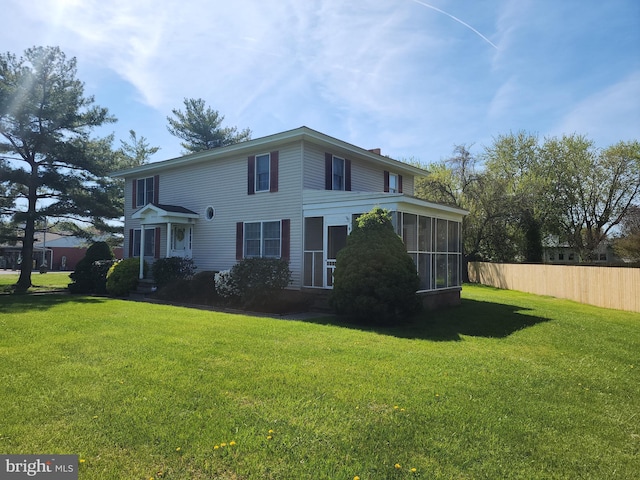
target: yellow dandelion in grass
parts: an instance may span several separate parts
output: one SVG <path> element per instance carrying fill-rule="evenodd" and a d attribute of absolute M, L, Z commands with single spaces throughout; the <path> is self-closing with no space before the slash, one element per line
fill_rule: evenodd
<path fill-rule="evenodd" d="M 405 408 L 401 408 L 400 410 L 401 412 L 405 412 L 406 411 Z"/>
<path fill-rule="evenodd" d="M 352 480 L 360 480 L 360 477 L 358 476 L 354 476 L 354 479 Z"/>
<path fill-rule="evenodd" d="M 221 447 L 225 447 L 228 445 L 225 443 L 221 443 L 220 445 Z"/>
<path fill-rule="evenodd" d="M 216 450 L 220 448 L 219 445 L 215 445 L 213 448 L 215 449 L 213 450 Z"/>
<path fill-rule="evenodd" d="M 85 463 L 85 459 L 79 459 L 79 463 Z"/>
<path fill-rule="evenodd" d="M 273 434 L 274 432 L 274 430 L 270 429 L 268 432 L 269 434 Z"/>
<path fill-rule="evenodd" d="M 402 468 L 400 464 L 398 463 L 397 463 L 393 466 L 397 469 L 401 469 Z"/>
<path fill-rule="evenodd" d="M 231 446 L 235 446 L 236 444 L 236 442 L 234 441 L 232 441 L 228 444 Z"/>
<path fill-rule="evenodd" d="M 270 435 L 269 434 L 266 438 L 268 439 L 266 440 L 272 440 L 273 437 Z"/>
<path fill-rule="evenodd" d="M 417 471 L 417 469 L 415 468 L 411 468 L 411 470 L 409 470 L 413 473 L 416 473 Z"/>
<path fill-rule="evenodd" d="M 177 452 L 181 451 L 181 447 L 177 447 L 176 450 Z"/>
<path fill-rule="evenodd" d="M 394 410 L 398 410 L 400 407 L 396 405 L 392 408 L 394 408 Z"/>

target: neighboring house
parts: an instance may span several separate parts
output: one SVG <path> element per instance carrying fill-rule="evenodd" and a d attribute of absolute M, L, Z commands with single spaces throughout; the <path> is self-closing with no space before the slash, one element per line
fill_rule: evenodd
<path fill-rule="evenodd" d="M 607 242 L 602 242 L 593 254 L 593 258 L 585 259 L 581 260 L 578 252 L 567 244 L 548 246 L 543 247 L 543 263 L 560 264 L 577 264 L 582 263 L 607 265 L 612 264 L 620 264 L 625 262 L 615 254 L 612 245 Z"/>
<path fill-rule="evenodd" d="M 33 270 L 39 269 L 44 263 L 48 270 L 57 271 L 73 271 L 78 261 L 85 256 L 88 246 L 91 242 L 78 237 L 47 232 L 46 235 L 42 232 L 38 232 L 34 243 L 33 262 Z M 20 268 L 21 256 L 21 245 L 14 246 L 0 246 L 0 268 L 16 270 Z M 117 259 L 123 259 L 123 249 L 120 247 L 113 249 L 114 254 Z"/>
<path fill-rule="evenodd" d="M 125 254 L 129 257 L 144 257 L 147 262 L 170 256 L 192 257 L 198 270 L 219 271 L 229 269 L 239 260 L 249 257 L 270 257 L 287 259 L 292 273 L 292 288 L 331 289 L 337 252 L 344 246 L 355 217 L 378 206 L 391 211 L 396 232 L 401 235 L 419 273 L 422 291 L 447 294 L 451 301 L 458 301 L 462 275 L 461 224 L 465 211 L 414 198 L 414 177 L 427 174 L 424 170 L 380 155 L 379 150 L 366 150 L 305 127 L 290 131 L 117 172 L 111 176 L 125 179 Z"/>
<path fill-rule="evenodd" d="M 543 263 L 556 264 L 578 264 L 601 265 L 620 265 L 626 262 L 615 254 L 612 241 L 608 239 L 603 240 L 589 258 L 580 258 L 580 253 L 566 242 L 561 241 L 557 235 L 550 235 L 543 240 Z"/>

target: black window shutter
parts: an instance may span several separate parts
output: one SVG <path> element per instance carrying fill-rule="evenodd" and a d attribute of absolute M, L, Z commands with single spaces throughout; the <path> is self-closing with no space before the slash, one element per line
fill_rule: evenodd
<path fill-rule="evenodd" d="M 248 156 L 248 194 L 251 195 L 255 193 L 255 156 Z"/>
<path fill-rule="evenodd" d="M 398 175 L 398 191 L 399 193 L 403 193 L 403 182 L 402 175 Z"/>
<path fill-rule="evenodd" d="M 275 151 L 270 153 L 270 192 L 278 192 L 279 160 L 279 151 Z"/>
<path fill-rule="evenodd" d="M 351 160 L 345 159 L 345 170 L 344 175 L 345 191 L 351 191 Z"/>
<path fill-rule="evenodd" d="M 236 260 L 241 261 L 243 258 L 243 222 L 237 222 L 236 227 Z"/>
<path fill-rule="evenodd" d="M 133 180 L 132 191 L 132 207 L 135 209 L 137 206 L 137 179 L 134 178 Z"/>
<path fill-rule="evenodd" d="M 132 258 L 134 255 L 134 231 L 133 229 L 129 229 L 129 258 Z"/>
<path fill-rule="evenodd" d="M 384 192 L 389 192 L 390 190 L 390 175 L 389 171 L 384 170 Z"/>
<path fill-rule="evenodd" d="M 283 219 L 281 222 L 281 257 L 283 260 L 290 261 L 290 219 Z"/>
<path fill-rule="evenodd" d="M 333 155 L 329 153 L 325 153 L 325 190 L 332 190 L 333 186 L 332 185 L 332 163 Z"/>
<path fill-rule="evenodd" d="M 156 206 L 159 202 L 159 175 L 155 175 L 154 178 L 154 197 L 153 201 Z"/>

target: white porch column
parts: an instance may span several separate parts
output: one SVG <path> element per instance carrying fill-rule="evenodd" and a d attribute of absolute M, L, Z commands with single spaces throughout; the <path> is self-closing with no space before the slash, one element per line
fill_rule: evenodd
<path fill-rule="evenodd" d="M 141 225 L 140 246 L 140 252 L 139 275 L 139 279 L 143 279 L 144 277 L 144 254 L 145 238 L 144 240 L 145 234 L 145 225 Z"/>
<path fill-rule="evenodd" d="M 171 253 L 172 227 L 172 223 L 168 221 L 167 226 L 167 241 L 166 256 L 167 258 L 171 257 Z"/>

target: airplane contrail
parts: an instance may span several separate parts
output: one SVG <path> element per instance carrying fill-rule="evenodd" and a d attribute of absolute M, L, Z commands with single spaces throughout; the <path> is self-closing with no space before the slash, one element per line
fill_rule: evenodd
<path fill-rule="evenodd" d="M 485 36 L 477 30 L 471 26 L 460 19 L 438 8 L 426 3 L 419 0 L 412 0 L 412 1 L 425 7 L 436 11 L 449 17 L 455 21 L 461 24 L 472 31 L 497 50 L 499 48 L 493 43 Z"/>

